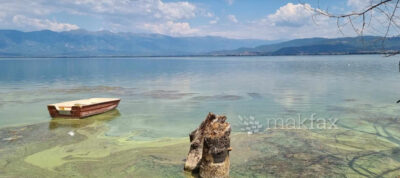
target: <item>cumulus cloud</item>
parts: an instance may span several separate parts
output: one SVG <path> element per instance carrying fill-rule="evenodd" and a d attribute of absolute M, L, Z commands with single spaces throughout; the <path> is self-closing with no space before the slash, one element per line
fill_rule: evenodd
<path fill-rule="evenodd" d="M 177 36 L 213 35 L 234 38 L 283 39 L 313 37 L 317 36 L 328 37 L 338 36 L 336 23 L 326 20 L 316 26 L 311 19 L 312 13 L 308 11 L 305 7 L 310 8 L 308 4 L 304 5 L 289 3 L 281 7 L 271 14 L 267 14 L 263 17 L 254 17 L 254 19 L 245 20 L 246 18 L 238 20 L 236 16 L 232 14 L 224 16 L 219 16 L 208 10 L 201 0 L 197 3 L 191 3 L 194 1 L 180 0 L 169 1 L 163 0 L 59 0 L 55 1 L 47 0 L 20 0 L 16 1 L 4 0 L 0 0 L 0 28 L 17 29 L 27 31 L 42 29 L 48 29 L 56 31 L 69 30 L 80 28 L 84 28 L 90 30 L 109 30 L 114 32 L 155 33 Z M 232 3 L 235 1 L 229 0 L 225 2 Z M 65 18 L 69 16 L 74 16 L 70 18 Z"/>
<path fill-rule="evenodd" d="M 44 0 L 34 0 L 36 1 L 28 0 L 9 1 L 7 0 L 0 0 L 0 11 L 7 15 L 9 15 L 13 16 L 17 14 L 32 15 L 30 16 L 39 15 L 46 15 L 52 12 L 53 10 L 47 6 L 42 5 L 46 3 Z"/>
<path fill-rule="evenodd" d="M 206 14 L 203 16 L 210 17 L 214 17 L 214 14 L 210 12 L 203 13 Z"/>
<path fill-rule="evenodd" d="M 308 4 L 295 4 L 289 3 L 284 6 L 280 7 L 275 13 L 268 16 L 268 20 L 277 26 L 302 26 L 309 23 L 310 22 L 312 22 L 311 15 L 312 17 L 313 13 L 310 9 L 312 7 Z"/>
<path fill-rule="evenodd" d="M 234 2 L 234 0 L 224 0 L 230 5 L 232 5 Z"/>
<path fill-rule="evenodd" d="M 181 19 L 186 18 L 184 19 L 191 18 L 192 18 L 196 16 L 195 12 L 196 10 L 196 6 L 188 2 L 177 2 L 163 3 L 162 1 L 158 1 L 158 8 L 164 17 L 166 17 L 170 19 Z"/>
<path fill-rule="evenodd" d="M 117 31 L 144 32 L 141 27 L 148 23 L 159 24 L 168 24 L 171 26 L 178 26 L 188 22 L 177 22 L 180 21 L 185 21 L 196 17 L 200 15 L 206 18 L 212 18 L 213 14 L 197 7 L 195 4 L 185 1 L 164 2 L 163 0 L 61 0 L 57 1 L 41 0 L 30 1 L 28 0 L 22 0 L 14 1 L 0 0 L 0 20 L 8 22 L 0 24 L 0 28 L 14 28 L 28 31 L 45 28 L 58 31 L 78 28 L 75 24 L 57 22 L 57 14 L 81 16 L 100 22 L 95 29 L 101 29 Z M 81 22 L 82 28 L 88 23 Z M 48 20 L 50 15 L 52 20 Z"/>
<path fill-rule="evenodd" d="M 6 14 L 5 13 L 0 11 L 0 21 L 4 21 L 3 20 L 6 16 Z"/>
<path fill-rule="evenodd" d="M 238 23 L 238 21 L 236 17 L 237 16 L 230 14 L 232 15 L 229 15 L 227 16 L 228 20 L 234 23 Z"/>
<path fill-rule="evenodd" d="M 146 17 L 151 17 L 167 19 L 169 20 L 186 19 L 195 17 L 197 12 L 197 7 L 193 4 L 185 1 L 171 2 L 164 2 L 161 0 L 137 0 L 133 1 L 125 0 L 62 0 L 60 3 L 68 7 L 72 10 L 78 10 L 82 13 L 96 14 L 97 13 L 104 15 L 110 14 L 117 15 L 132 15 Z"/>
<path fill-rule="evenodd" d="M 219 17 L 216 17 L 216 18 L 210 21 L 209 20 L 209 24 L 217 24 L 219 20 Z"/>
<path fill-rule="evenodd" d="M 54 21 L 53 21 L 46 19 L 42 20 L 42 19 L 31 18 L 21 15 L 15 15 L 12 20 L 16 25 L 21 26 L 25 26 L 38 30 L 47 29 L 55 31 L 66 31 L 79 29 L 79 27 L 77 25 L 65 23 L 61 23 Z"/>
<path fill-rule="evenodd" d="M 147 23 L 149 24 L 144 24 L 144 28 L 152 32 L 153 33 L 165 34 L 178 36 L 183 35 L 190 35 L 194 34 L 199 31 L 196 29 L 191 28 L 190 24 L 186 22 L 178 22 L 168 21 L 165 23 L 157 24 L 153 24 Z"/>
<path fill-rule="evenodd" d="M 232 23 L 228 24 L 224 23 L 220 23 L 217 25 L 210 25 L 199 30 L 202 32 L 207 32 L 207 35 L 213 35 L 234 38 L 243 38 L 264 39 L 271 40 L 303 38 L 318 37 L 335 37 L 342 36 L 337 27 L 335 19 L 330 19 L 324 16 L 319 16 L 314 19 L 314 22 L 312 18 L 314 12 L 308 11 L 313 8 L 307 4 L 305 5 L 288 3 L 281 7 L 272 14 L 267 14 L 263 17 L 249 21 L 241 21 L 237 23 Z M 347 34 L 352 35 L 353 33 L 348 33 L 347 29 L 341 29 Z"/>

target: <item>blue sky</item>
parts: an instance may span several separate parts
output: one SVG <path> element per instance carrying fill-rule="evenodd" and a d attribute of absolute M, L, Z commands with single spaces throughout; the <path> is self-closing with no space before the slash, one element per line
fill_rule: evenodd
<path fill-rule="evenodd" d="M 324 17 L 318 17 L 313 20 L 313 13 L 307 8 L 316 8 L 327 9 L 331 12 L 338 13 L 348 12 L 369 0 L 337 0 L 333 1 L 315 0 L 290 1 L 278 0 L 191 0 L 187 1 L 179 0 L 56 0 L 0 0 L 0 29 L 15 29 L 25 31 L 31 31 L 47 29 L 55 31 L 64 31 L 82 29 L 93 31 L 105 30 L 115 32 L 150 33 L 157 33 L 175 36 L 205 36 L 209 35 L 233 38 L 245 38 L 275 40 L 314 37 L 334 37 L 341 36 L 336 26 L 335 20 Z M 349 31 L 348 36 L 355 35 Z"/>

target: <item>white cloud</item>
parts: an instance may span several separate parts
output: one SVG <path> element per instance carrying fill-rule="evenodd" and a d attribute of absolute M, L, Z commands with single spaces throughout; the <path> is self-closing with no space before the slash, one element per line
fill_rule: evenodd
<path fill-rule="evenodd" d="M 214 14 L 210 12 L 206 12 L 204 16 L 212 18 L 210 17 L 214 17 Z"/>
<path fill-rule="evenodd" d="M 30 31 L 40 29 L 48 29 L 58 31 L 80 28 L 84 28 L 90 30 L 109 30 L 115 32 L 125 32 L 144 33 L 149 32 L 177 36 L 214 35 L 235 38 L 282 39 L 301 38 L 320 36 L 325 37 L 331 37 L 338 36 L 336 23 L 329 20 L 324 19 L 317 25 L 312 22 L 311 13 L 306 10 L 303 5 L 297 4 L 289 3 L 281 7 L 272 14 L 265 14 L 265 17 L 259 17 L 251 21 L 239 20 L 233 14 L 226 16 L 218 16 L 208 10 L 204 4 L 185 0 L 176 0 L 167 2 L 164 0 L 60 0 L 56 1 L 46 0 L 20 0 L 16 1 L 4 0 L 0 0 L 0 28 L 11 28 L 26 31 Z M 74 17 L 67 18 L 69 15 Z M 60 19 L 69 19 L 67 21 Z M 226 0 L 226 2 L 234 2 Z"/>
<path fill-rule="evenodd" d="M 21 15 L 17 15 L 12 18 L 13 23 L 14 23 L 19 26 L 24 26 L 38 30 L 47 29 L 55 31 L 62 31 L 75 30 L 80 28 L 77 25 L 65 23 L 61 23 L 54 21 L 53 21 L 46 19 L 42 20 L 42 19 L 31 18 Z"/>
<path fill-rule="evenodd" d="M 69 6 L 73 9 L 79 10 L 83 8 L 86 12 L 90 14 L 97 13 L 103 15 L 108 15 L 106 14 L 115 15 L 132 15 L 146 17 L 152 17 L 169 20 L 186 19 L 195 17 L 197 12 L 197 7 L 193 4 L 185 1 L 171 2 L 164 2 L 161 0 L 136 0 L 134 1 L 124 0 L 62 0 L 62 4 Z"/>
<path fill-rule="evenodd" d="M 217 24 L 219 22 L 216 20 L 213 20 L 209 21 L 209 24 Z"/>
<path fill-rule="evenodd" d="M 275 13 L 268 16 L 268 20 L 274 24 L 274 25 L 281 26 L 301 26 L 307 24 L 312 21 L 312 17 L 313 13 L 310 9 L 312 7 L 308 4 L 295 4 L 289 3 L 284 6 L 280 7 Z"/>
<path fill-rule="evenodd" d="M 195 12 L 196 10 L 196 6 L 190 3 L 186 2 L 177 2 L 163 3 L 163 2 L 159 0 L 158 3 L 159 7 L 158 8 L 164 17 L 168 18 L 169 19 L 185 19 L 192 18 L 196 16 Z"/>
<path fill-rule="evenodd" d="M 0 22 L 4 20 L 3 19 L 7 16 L 6 15 L 5 13 L 0 11 Z"/>
<path fill-rule="evenodd" d="M 269 40 L 288 39 L 302 38 L 319 37 L 335 37 L 342 36 L 337 27 L 335 19 L 330 19 L 324 16 L 317 16 L 314 20 L 312 19 L 313 13 L 307 10 L 312 8 L 309 4 L 304 5 L 288 3 L 280 8 L 272 14 L 266 15 L 264 18 L 256 19 L 252 21 L 242 21 L 239 23 L 218 23 L 218 25 L 210 24 L 199 29 L 199 34 L 211 35 L 235 38 L 242 38 L 265 39 Z M 351 35 L 355 34 L 344 28 L 345 34 Z"/>
<path fill-rule="evenodd" d="M 77 20 L 74 18 L 83 28 L 102 29 L 117 31 L 142 32 L 140 27 L 147 23 L 162 24 L 171 21 L 173 22 L 186 20 L 194 18 L 200 15 L 206 18 L 211 18 L 213 14 L 197 7 L 195 4 L 185 1 L 164 2 L 163 0 L 60 0 L 56 1 L 46 0 L 20 0 L 16 1 L 0 0 L 0 18 L 2 21 L 0 28 L 12 28 L 29 31 L 47 26 L 51 29 L 72 29 L 76 27 L 71 24 L 66 24 L 58 23 L 57 19 L 60 14 L 65 15 L 85 16 L 85 21 Z M 86 25 L 86 20 L 94 20 L 96 25 L 92 27 Z M 15 24 L 23 20 L 29 22 L 30 26 L 34 25 L 38 28 L 31 28 L 27 25 L 21 23 Z M 45 20 L 50 18 L 55 20 Z M 117 26 L 122 27 L 117 30 Z M 15 20 L 13 16 L 17 16 Z"/>
<path fill-rule="evenodd" d="M 229 20 L 234 23 L 238 23 L 238 21 L 236 17 L 234 16 L 236 15 L 231 15 L 233 14 L 227 16 L 228 20 Z"/>
<path fill-rule="evenodd" d="M 216 17 L 216 18 L 210 21 L 209 20 L 209 24 L 217 24 L 219 20 L 219 17 Z"/>
<path fill-rule="evenodd" d="M 151 31 L 153 33 L 165 34 L 177 36 L 192 35 L 199 31 L 196 29 L 191 28 L 190 24 L 186 22 L 178 22 L 168 21 L 165 23 L 157 24 L 153 24 L 147 23 L 149 24 L 144 24 L 144 28 L 147 30 Z"/>
<path fill-rule="evenodd" d="M 224 0 L 230 5 L 232 5 L 234 2 L 234 0 Z"/>
<path fill-rule="evenodd" d="M 46 15 L 50 13 L 52 11 L 51 8 L 46 8 L 43 4 L 47 3 L 43 0 L 34 0 L 36 1 L 28 0 L 9 1 L 7 0 L 0 0 L 0 11 L 7 15 L 9 15 L 13 16 L 17 14 L 21 14 L 40 15 Z"/>

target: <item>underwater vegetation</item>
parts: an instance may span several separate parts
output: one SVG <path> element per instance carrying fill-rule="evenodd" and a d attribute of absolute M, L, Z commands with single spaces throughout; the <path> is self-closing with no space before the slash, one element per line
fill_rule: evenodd
<path fill-rule="evenodd" d="M 196 96 L 191 99 L 196 100 L 203 101 L 207 100 L 222 101 L 229 101 L 238 100 L 242 99 L 242 96 L 234 95 L 230 95 L 220 94 L 222 95 L 206 96 Z"/>
<path fill-rule="evenodd" d="M 257 93 L 249 92 L 251 93 L 247 93 L 248 95 L 254 99 L 262 99 L 263 98 L 261 94 Z"/>
<path fill-rule="evenodd" d="M 52 89 L 48 89 L 48 92 L 61 93 L 65 93 L 69 94 L 76 93 L 95 92 L 115 92 L 124 90 L 125 89 L 121 87 L 109 86 L 79 86 L 81 87 L 69 88 Z"/>
<path fill-rule="evenodd" d="M 366 118 L 348 119 L 339 120 L 337 129 L 268 129 L 263 133 L 252 132 L 248 134 L 238 134 L 232 137 L 232 145 L 233 149 L 231 159 L 233 163 L 231 169 L 231 175 L 235 176 L 252 177 L 352 177 L 397 177 L 400 173 L 400 132 L 399 119 L 390 117 L 382 118 L 364 117 Z"/>
<path fill-rule="evenodd" d="M 28 175 L 35 177 L 53 177 L 57 176 L 92 177 L 189 177 L 182 169 L 187 152 L 189 141 L 187 137 L 181 138 L 155 138 L 151 140 L 135 140 L 135 135 L 140 135 L 140 130 L 119 137 L 106 136 L 107 122 L 119 117 L 119 112 L 115 111 L 81 120 L 53 120 L 48 123 L 42 123 L 25 126 L 11 127 L 0 129 L 0 176 L 11 177 L 22 177 Z M 400 129 L 399 120 L 395 118 L 360 118 L 356 119 L 341 120 L 338 125 L 338 129 L 323 130 L 291 129 L 270 129 L 249 135 L 245 132 L 234 132 L 231 137 L 231 145 L 233 149 L 230 155 L 231 161 L 231 177 L 274 177 L 278 176 L 293 177 L 317 177 L 321 176 L 332 177 L 394 177 L 400 174 Z"/>
<path fill-rule="evenodd" d="M 154 90 L 147 92 L 143 93 L 144 96 L 146 96 L 157 99 L 180 99 L 186 96 L 190 96 L 195 94 L 197 93 L 183 93 L 178 91 L 172 90 Z"/>

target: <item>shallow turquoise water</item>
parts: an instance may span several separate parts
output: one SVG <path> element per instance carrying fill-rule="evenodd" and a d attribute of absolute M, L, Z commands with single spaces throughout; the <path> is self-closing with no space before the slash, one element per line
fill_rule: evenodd
<path fill-rule="evenodd" d="M 400 97 L 400 75 L 397 57 L 388 58 L 377 55 L 348 56 L 293 56 L 271 57 L 184 57 L 154 58 L 114 58 L 0 59 L 0 173 L 10 177 L 24 177 L 28 175 L 39 177 L 62 177 L 66 176 L 89 177 L 183 177 L 183 161 L 188 149 L 188 133 L 197 127 L 209 112 L 226 115 L 233 128 L 231 162 L 231 177 L 238 177 L 292 177 L 301 173 L 302 177 L 317 175 L 344 177 L 380 177 L 398 175 L 400 170 L 400 126 L 399 121 L 400 105 L 395 103 Z M 118 110 L 81 120 L 51 120 L 46 107 L 47 104 L 90 97 L 118 97 L 122 99 Z M 278 119 L 309 118 L 314 113 L 316 118 L 338 118 L 336 130 L 301 129 L 297 130 L 286 129 L 276 130 L 267 128 L 270 121 Z M 248 129 L 262 133 L 248 135 Z"/>
<path fill-rule="evenodd" d="M 51 119 L 46 108 L 47 104 L 76 99 L 94 97 L 121 97 L 122 101 L 119 107 L 120 116 L 106 123 L 111 127 L 107 134 L 116 136 L 135 130 L 144 130 L 147 134 L 142 137 L 177 136 L 186 136 L 189 131 L 196 127 L 208 112 L 226 114 L 235 127 L 240 127 L 238 116 L 253 116 L 261 122 L 272 118 L 295 117 L 299 114 L 308 116 L 314 113 L 322 117 L 335 117 L 341 119 L 376 114 L 397 115 L 395 101 L 400 98 L 400 76 L 397 57 L 388 58 L 377 55 L 365 55 L 361 56 L 304 56 L 282 57 L 248 57 L 148 58 L 116 58 L 6 59 L 0 60 L 0 127 L 30 123 L 47 122 Z"/>

